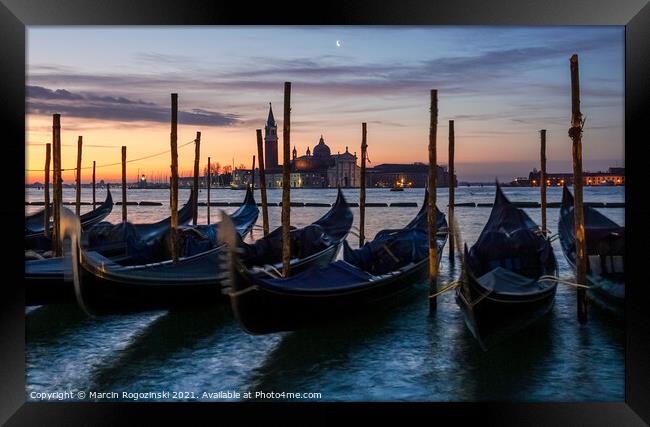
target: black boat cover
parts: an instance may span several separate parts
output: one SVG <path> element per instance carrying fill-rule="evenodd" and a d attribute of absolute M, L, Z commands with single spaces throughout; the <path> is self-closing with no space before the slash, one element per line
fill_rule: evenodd
<path fill-rule="evenodd" d="M 291 257 L 297 259 L 303 259 L 309 256 L 320 252 L 337 243 L 347 235 L 353 222 L 353 215 L 340 189 L 336 201 L 328 212 L 318 220 L 308 226 L 298 229 L 290 226 L 290 245 Z M 249 265 L 273 265 L 282 261 L 282 227 L 278 227 L 267 235 L 251 244 L 247 244 L 239 237 L 238 246 L 242 252 L 240 256 L 243 262 Z"/>
<path fill-rule="evenodd" d="M 369 284 L 380 275 L 395 271 L 411 263 L 416 263 L 428 258 L 428 233 L 420 228 L 396 230 L 383 234 L 381 240 L 376 239 L 357 250 L 346 252 L 346 259 L 333 262 L 326 266 L 311 269 L 287 278 L 276 278 L 258 277 L 256 280 L 276 289 L 314 292 L 338 290 L 357 287 Z M 354 254 L 348 259 L 349 253 Z"/>
<path fill-rule="evenodd" d="M 345 260 L 360 269 L 374 275 L 381 275 L 398 269 L 412 262 L 416 263 L 428 257 L 428 233 L 424 230 L 416 228 L 412 229 L 407 229 L 385 233 L 369 242 L 361 248 L 344 252 Z"/>
<path fill-rule="evenodd" d="M 496 267 L 495 269 L 488 272 L 482 276 L 476 279 L 481 285 L 485 289 L 502 294 L 507 294 L 524 295 L 528 293 L 535 294 L 547 289 L 555 285 L 553 281 L 540 280 L 524 276 L 516 273 L 509 269 L 501 267 Z"/>
<path fill-rule="evenodd" d="M 287 278 L 278 278 L 258 277 L 255 281 L 260 281 L 272 288 L 287 291 L 300 291 L 311 292 L 340 290 L 371 286 L 373 281 L 382 275 L 396 271 L 410 264 L 415 264 L 428 258 L 428 239 L 426 202 L 429 194 L 425 194 L 425 201 L 419 213 L 404 229 L 380 230 L 372 241 L 367 242 L 360 249 L 351 249 L 348 243 L 344 239 L 344 260 L 339 260 L 322 267 L 314 268 Z M 436 208 L 438 229 L 444 234 L 447 230 L 447 223 L 444 214 Z"/>
<path fill-rule="evenodd" d="M 128 222 L 116 224 L 108 222 L 101 222 L 82 235 L 84 247 L 100 252 L 112 249 L 126 249 L 125 255 L 132 262 L 137 264 L 155 262 L 164 258 L 167 252 L 163 247 L 164 238 L 171 225 L 171 219 L 168 217 L 155 223 L 147 224 L 135 224 Z M 189 200 L 178 212 L 178 224 L 184 224 L 190 221 L 192 217 L 192 203 L 194 195 L 192 191 Z"/>
<path fill-rule="evenodd" d="M 590 206 L 584 206 L 586 245 L 588 254 L 596 254 L 602 257 L 615 256 L 623 256 L 625 247 L 625 227 L 620 226 Z M 560 215 L 559 229 L 563 245 L 568 252 L 575 252 L 575 225 L 574 210 L 573 206 L 574 202 L 573 196 L 565 185 L 563 192 L 562 205 Z"/>
<path fill-rule="evenodd" d="M 270 288 L 280 289 L 284 291 L 299 291 L 303 290 L 312 293 L 320 290 L 329 291 L 354 287 L 358 287 L 359 283 L 368 282 L 375 276 L 360 270 L 347 262 L 342 260 L 338 260 L 326 266 L 309 269 L 288 278 L 272 278 L 262 277 L 256 278 L 256 281 L 262 282 Z"/>
<path fill-rule="evenodd" d="M 548 241 L 540 235 L 538 226 L 523 210 L 518 208 L 508 201 L 498 185 L 497 192 L 494 205 L 490 216 L 476 243 L 472 247 L 469 252 L 468 263 L 474 275 L 478 277 L 500 267 L 516 272 L 526 277 L 535 278 L 543 274 L 544 264 L 553 257 L 552 248 Z"/>
<path fill-rule="evenodd" d="M 178 228 L 179 253 L 181 257 L 187 257 L 208 251 L 219 245 L 218 236 L 218 224 L 207 224 L 209 225 L 183 226 Z M 237 232 L 238 236 L 243 237 L 258 219 L 259 211 L 253 197 L 250 187 L 243 203 L 230 217 Z M 170 249 L 171 256 L 171 246 L 168 245 Z"/>

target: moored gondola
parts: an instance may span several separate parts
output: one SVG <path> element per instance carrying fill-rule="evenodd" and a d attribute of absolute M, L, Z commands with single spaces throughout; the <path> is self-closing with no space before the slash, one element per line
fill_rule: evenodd
<path fill-rule="evenodd" d="M 87 249 L 92 249 L 112 260 L 119 260 L 127 264 L 137 259 L 142 259 L 147 251 L 143 249 L 156 247 L 156 243 L 162 242 L 170 227 L 171 221 L 169 217 L 155 223 L 134 224 L 129 222 L 114 224 L 107 222 L 101 222 L 90 229 L 82 233 L 83 247 Z M 60 303 L 75 302 L 74 286 L 70 280 L 65 281 L 65 272 L 70 270 L 69 262 L 63 256 L 43 259 L 25 261 L 25 300 L 27 306 Z M 178 212 L 178 218 L 179 224 L 186 224 L 192 219 L 192 212 L 193 192 L 188 201 Z"/>
<path fill-rule="evenodd" d="M 460 286 L 456 290 L 456 301 L 462 310 L 466 324 L 484 350 L 527 326 L 550 311 L 555 297 L 557 282 L 544 276 L 557 276 L 557 263 L 549 239 L 544 236 L 539 228 L 523 210 L 516 207 L 507 199 L 497 183 L 495 200 L 490 216 L 477 241 L 469 251 L 465 248 Z"/>
<path fill-rule="evenodd" d="M 93 251 L 79 251 L 76 289 L 78 300 L 86 311 L 97 314 L 119 312 L 129 312 L 156 309 L 219 303 L 227 300 L 228 277 L 221 267 L 223 263 L 222 257 L 228 254 L 222 244 L 215 245 L 212 249 L 197 253 L 195 244 L 183 244 L 187 240 L 192 240 L 194 232 L 190 232 L 180 238 L 182 252 L 177 264 L 169 260 L 141 265 L 120 265 Z M 337 254 L 339 246 L 349 231 L 352 221 L 352 214 L 340 190 L 337 201 L 327 214 L 310 226 L 291 231 L 292 245 L 300 249 L 299 258 L 292 259 L 292 267 L 297 271 L 310 266 L 327 263 Z M 252 244 L 245 244 L 238 233 L 238 243 L 241 251 L 247 251 L 249 264 L 274 264 L 278 257 L 276 247 L 282 243 L 278 230 Z M 256 221 L 258 209 L 251 195 L 250 203 L 243 205 L 238 212 L 244 214 L 243 209 L 254 209 Z M 230 217 L 225 216 L 221 219 L 236 223 L 237 212 Z M 219 223 L 215 231 L 217 237 L 220 233 Z M 314 240 L 314 236 L 320 237 L 318 241 Z"/>
<path fill-rule="evenodd" d="M 246 265 L 239 261 L 239 256 L 234 250 L 230 257 L 233 280 L 231 295 L 231 304 L 236 317 L 243 329 L 252 334 L 261 334 L 294 330 L 332 321 L 333 316 L 340 318 L 346 314 L 361 313 L 372 308 L 394 302 L 426 279 L 428 271 L 427 197 L 416 217 L 404 229 L 380 231 L 371 242 L 366 243 L 362 248 L 354 250 L 344 243 L 344 258 L 321 267 L 312 268 L 287 278 L 271 277 L 267 274 L 248 269 Z M 447 238 L 447 224 L 444 214 L 437 210 L 439 259 Z"/>
<path fill-rule="evenodd" d="M 588 259 L 587 274 L 588 285 L 587 296 L 599 307 L 617 316 L 622 317 L 624 313 L 625 286 L 624 273 L 625 228 L 620 226 L 592 207 L 584 206 L 586 249 Z M 576 258 L 575 238 L 574 199 L 568 188 L 564 186 L 558 226 L 560 241 L 563 253 L 571 267 L 575 270 Z"/>
<path fill-rule="evenodd" d="M 42 250 L 51 248 L 51 239 L 44 236 L 44 219 L 45 211 L 42 210 L 26 217 L 25 218 L 25 249 L 38 249 Z M 96 208 L 84 214 L 80 215 L 80 223 L 83 230 L 89 230 L 94 226 L 99 223 L 110 214 L 113 208 L 113 199 L 109 188 L 107 185 L 107 193 L 105 201 Z M 50 234 L 52 231 L 52 223 L 50 223 Z"/>

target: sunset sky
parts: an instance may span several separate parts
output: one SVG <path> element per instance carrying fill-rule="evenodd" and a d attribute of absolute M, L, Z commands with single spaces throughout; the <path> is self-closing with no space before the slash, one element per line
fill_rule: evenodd
<path fill-rule="evenodd" d="M 312 150 L 322 133 L 332 152 L 360 151 L 361 122 L 368 122 L 369 164 L 427 162 L 430 88 L 439 90 L 438 163 L 447 164 L 448 120 L 455 119 L 457 172 L 459 180 L 505 180 L 524 175 L 539 164 L 539 129 L 547 129 L 549 172 L 570 172 L 571 147 L 567 132 L 570 125 L 570 83 L 569 58 L 574 52 L 579 54 L 582 112 L 587 117 L 583 141 L 585 169 L 594 171 L 624 165 L 624 27 L 132 27 L 30 27 L 27 33 L 27 79 L 26 170 L 26 182 L 43 181 L 45 143 L 51 142 L 52 113 L 61 113 L 63 168 L 75 167 L 77 136 L 84 136 L 83 167 L 121 162 L 120 146 L 126 145 L 129 160 L 169 150 L 170 92 L 179 93 L 179 145 L 194 139 L 196 131 L 202 131 L 201 164 L 210 156 L 222 164 L 249 164 L 256 149 L 255 129 L 263 127 L 272 101 L 281 139 L 283 82 L 292 81 L 291 145 L 302 155 L 309 146 Z M 170 154 L 128 164 L 128 180 L 134 180 L 137 172 L 169 174 Z M 194 150 L 188 146 L 179 149 L 179 169 L 186 174 L 192 169 Z M 97 179 L 118 180 L 120 166 L 98 167 Z M 82 181 L 91 180 L 91 170 L 83 170 Z M 72 172 L 63 173 L 66 183 L 74 180 Z"/>

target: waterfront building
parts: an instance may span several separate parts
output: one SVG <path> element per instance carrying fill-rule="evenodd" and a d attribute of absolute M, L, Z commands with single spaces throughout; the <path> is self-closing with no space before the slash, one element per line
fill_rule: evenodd
<path fill-rule="evenodd" d="M 625 185 L 625 168 L 615 167 L 610 167 L 607 172 L 583 172 L 583 185 L 588 186 L 614 186 Z M 573 185 L 573 173 L 546 173 L 547 186 L 552 186 Z M 528 181 L 530 186 L 540 186 L 540 171 L 534 169 L 529 174 Z M 515 181 L 519 182 L 519 178 Z M 522 179 L 522 186 L 524 182 Z"/>
<path fill-rule="evenodd" d="M 361 181 L 359 159 L 356 152 L 350 153 L 349 147 L 345 146 L 345 152 L 333 154 L 322 135 L 312 150 L 308 145 L 304 155 L 299 156 L 297 147 L 293 146 L 290 163 L 290 184 L 292 188 L 356 188 L 360 187 Z M 422 163 L 411 164 L 383 164 L 367 169 L 366 187 L 392 187 L 397 184 L 407 187 L 426 187 L 428 180 L 429 165 Z M 282 165 L 278 164 L 278 139 L 277 124 L 270 104 L 268 116 L 265 126 L 265 171 L 267 188 L 282 188 Z M 233 188 L 244 188 L 251 183 L 251 171 L 247 169 L 237 169 L 233 172 L 232 183 Z M 437 166 L 437 186 L 442 187 L 448 186 L 449 176 L 445 166 Z M 255 171 L 255 186 L 259 187 L 259 170 Z"/>
<path fill-rule="evenodd" d="M 392 187 L 397 185 L 405 187 L 427 187 L 429 168 L 428 164 L 417 162 L 410 164 L 381 164 L 367 170 L 366 181 L 366 187 Z M 446 167 L 442 166 L 437 166 L 437 187 L 447 187 L 449 184 L 449 174 Z M 458 181 L 454 180 L 456 187 Z"/>

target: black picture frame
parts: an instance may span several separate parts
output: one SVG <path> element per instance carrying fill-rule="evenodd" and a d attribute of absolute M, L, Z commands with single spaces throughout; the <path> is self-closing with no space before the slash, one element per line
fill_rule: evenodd
<path fill-rule="evenodd" d="M 433 423 L 479 422 L 486 425 L 643 425 L 650 422 L 650 333 L 648 285 L 642 274 L 643 264 L 648 262 L 647 229 L 644 224 L 650 217 L 650 211 L 643 201 L 643 175 L 647 168 L 647 121 L 650 98 L 650 7 L 647 0 L 603 1 L 547 0 L 543 2 L 460 0 L 437 2 L 418 0 L 303 3 L 295 7 L 272 2 L 265 7 L 233 2 L 159 0 L 155 1 L 121 0 L 104 1 L 72 0 L 0 0 L 0 121 L 5 176 L 0 214 L 4 231 L 3 269 L 0 304 L 0 421 L 9 425 L 106 425 L 127 424 L 138 416 L 181 416 L 186 423 L 204 415 L 215 423 L 227 416 L 249 417 L 262 412 L 291 411 L 292 417 L 317 411 L 330 416 L 342 409 L 360 409 L 382 417 L 398 409 L 410 414 L 417 413 Z M 25 402 L 23 259 L 13 245 L 22 244 L 21 225 L 23 221 L 24 186 L 25 90 L 25 71 L 26 25 L 119 25 L 175 25 L 179 24 L 222 25 L 262 24 L 341 25 L 625 25 L 626 42 L 625 103 L 626 225 L 628 229 L 626 267 L 629 286 L 626 301 L 626 355 L 625 402 L 599 404 L 597 395 L 592 403 L 516 403 L 346 404 L 253 404 L 247 403 L 153 404 L 135 403 L 113 404 Z"/>

